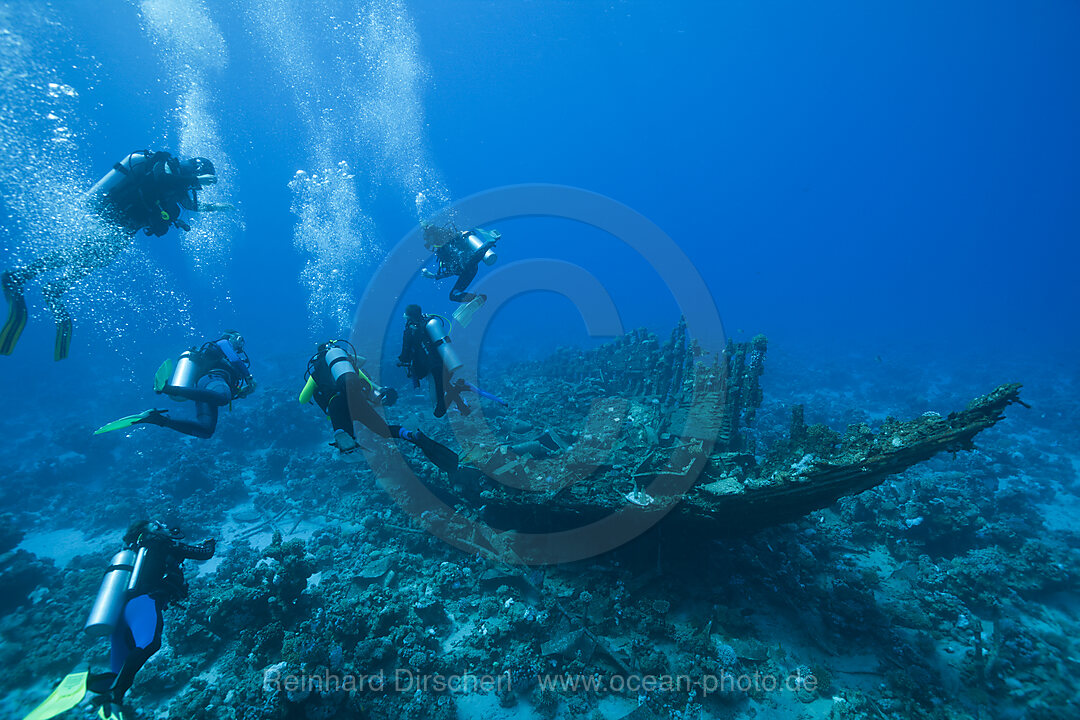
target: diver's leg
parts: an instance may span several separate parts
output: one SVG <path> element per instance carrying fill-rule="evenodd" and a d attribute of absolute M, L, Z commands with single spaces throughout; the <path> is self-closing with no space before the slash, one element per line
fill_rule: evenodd
<path fill-rule="evenodd" d="M 124 664 L 128 656 L 134 647 L 134 642 L 132 638 L 131 631 L 126 621 L 122 616 L 116 626 L 111 637 L 110 658 L 110 670 L 113 675 L 118 675 Z"/>
<path fill-rule="evenodd" d="M 124 609 L 124 620 L 130 630 L 132 646 L 119 669 L 112 693 L 113 700 L 118 703 L 122 703 L 123 697 L 130 688 L 137 673 L 149 658 L 160 649 L 163 626 L 162 612 L 159 603 L 148 595 L 142 595 L 129 600 Z"/>
<path fill-rule="evenodd" d="M 329 400 L 326 412 L 331 421 L 333 427 L 336 432 L 343 432 L 354 438 L 355 436 L 353 422 L 346 391 L 339 391 Z"/>
<path fill-rule="evenodd" d="M 465 269 L 459 276 L 450 292 L 449 297 L 452 301 L 463 303 L 473 300 L 477 296 L 473 293 L 466 292 L 469 285 L 475 277 L 478 271 L 478 262 L 474 261 L 466 265 Z"/>
<path fill-rule="evenodd" d="M 71 260 L 71 250 L 57 250 L 33 261 L 27 265 L 10 270 L 5 275 L 9 278 L 12 285 L 20 290 L 27 283 L 35 279 L 38 275 L 65 267 Z"/>
<path fill-rule="evenodd" d="M 435 397 L 435 406 L 434 413 L 435 417 L 443 417 L 446 413 L 445 374 L 445 367 L 440 357 L 433 360 L 432 364 L 431 373 L 433 390 Z"/>
<path fill-rule="evenodd" d="M 205 376 L 199 380 L 194 388 L 169 388 L 167 394 L 181 397 L 198 402 L 220 407 L 227 405 L 232 401 L 232 392 L 227 383 L 220 379 L 209 379 Z"/>
<path fill-rule="evenodd" d="M 109 238 L 85 242 L 73 251 L 63 254 L 64 261 L 62 265 L 51 266 L 54 254 L 49 256 L 49 261 L 37 272 L 64 267 L 61 275 L 43 286 L 42 293 L 59 329 L 66 326 L 69 333 L 72 317 L 60 299 L 76 284 L 96 271 L 113 263 L 120 254 L 130 246 L 133 236 L 122 238 Z"/>
<path fill-rule="evenodd" d="M 168 428 L 181 433 L 203 439 L 209 439 L 215 432 L 219 414 L 219 408 L 231 402 L 232 390 L 224 380 L 204 376 L 197 382 L 197 387 L 172 394 L 183 395 L 195 401 L 196 420 L 174 419 L 166 413 L 155 413 L 146 417 L 142 422 Z"/>
<path fill-rule="evenodd" d="M 384 438 L 398 437 L 396 433 L 392 433 L 390 427 L 378 413 L 370 401 L 365 398 L 358 396 L 351 399 L 349 403 L 352 419 L 359 422 L 376 434 Z"/>
<path fill-rule="evenodd" d="M 203 402 L 196 402 L 196 420 L 174 419 L 165 413 L 156 413 L 147 417 L 141 422 L 167 428 L 187 435 L 209 440 L 215 431 L 218 418 L 218 406 Z"/>

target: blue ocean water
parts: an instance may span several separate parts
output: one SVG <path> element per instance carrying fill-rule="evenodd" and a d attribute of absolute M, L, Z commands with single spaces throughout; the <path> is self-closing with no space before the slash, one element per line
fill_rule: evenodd
<path fill-rule="evenodd" d="M 37 289 L 29 290 L 30 322 L 13 356 L 0 358 L 8 412 L 3 422 L 24 482 L 39 482 L 27 468 L 71 450 L 94 426 L 149 405 L 148 384 L 160 360 L 233 327 L 243 332 L 264 392 L 295 396 L 315 343 L 353 334 L 384 348 L 378 380 L 406 388 L 409 382 L 394 362 L 405 303 L 449 313 L 448 283 L 414 277 L 391 298 L 394 324 L 373 327 L 358 305 L 385 260 L 418 226 L 463 199 L 508 186 L 549 183 L 574 187 L 621 202 L 673 239 L 710 292 L 727 337 L 740 342 L 765 333 L 772 364 L 763 381 L 776 404 L 807 402 L 808 420 L 840 426 L 851 418 L 829 415 L 839 405 L 867 408 L 869 418 L 949 411 L 1004 381 L 1022 382 L 1035 409 L 1012 430 L 1044 441 L 1041 452 L 1077 458 L 1071 407 L 1078 361 L 1080 128 L 1080 4 L 1066 0 L 944 3 L 654 2 L 313 0 L 144 0 L 120 3 L 6 0 L 0 4 L 0 264 L 9 268 L 76 241 L 82 229 L 72 202 L 125 154 L 144 147 L 210 157 L 222 178 L 204 197 L 236 205 L 236 213 L 189 216 L 192 232 L 138 239 L 120 261 L 75 287 L 70 296 L 75 328 L 69 359 L 52 361 L 54 326 Z M 514 264 L 550 258 L 581 268 L 607 291 L 624 328 L 648 327 L 664 338 L 681 315 L 678 286 L 620 238 L 571 219 L 529 215 L 492 223 L 502 233 L 497 266 L 481 269 L 479 281 Z M 489 309 L 477 378 L 494 382 L 510 361 L 543 358 L 561 345 L 593 346 L 579 307 L 543 286 Z M 321 431 L 321 417 L 292 414 L 246 421 L 244 442 L 274 444 L 276 421 L 284 432 Z M 107 496 L 110 469 L 125 452 L 153 453 L 154 443 L 141 439 L 91 456 L 89 476 Z M 47 525 L 49 506 L 0 508 Z M 210 447 L 243 467 L 240 450 L 218 436 Z M 61 497 L 66 487 L 50 475 L 43 483 Z"/>

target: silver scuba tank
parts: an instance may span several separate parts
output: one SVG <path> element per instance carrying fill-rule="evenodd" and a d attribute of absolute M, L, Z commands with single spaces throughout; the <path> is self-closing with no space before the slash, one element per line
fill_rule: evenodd
<path fill-rule="evenodd" d="M 348 352 L 341 348 L 337 347 L 333 347 L 326 352 L 324 357 L 324 361 L 330 369 L 331 375 L 335 385 L 342 378 L 352 374 L 356 374 L 356 369 Z"/>
<path fill-rule="evenodd" d="M 197 351 L 190 349 L 180 355 L 176 363 L 172 374 L 162 390 L 165 394 L 173 395 L 174 399 L 180 400 L 187 399 L 173 394 L 176 390 L 189 390 L 195 388 L 198 377 L 198 358 Z"/>
<path fill-rule="evenodd" d="M 452 374 L 464 365 L 458 356 L 450 341 L 449 334 L 449 323 L 440 316 L 429 316 L 424 327 L 425 331 L 438 351 L 447 372 Z"/>
<path fill-rule="evenodd" d="M 474 229 L 466 232 L 466 239 L 470 246 L 473 252 L 478 251 L 486 242 L 498 240 L 501 236 L 498 232 L 479 229 Z M 493 249 L 489 248 L 484 254 L 482 258 L 483 262 L 487 265 L 493 265 L 497 259 L 497 255 Z"/>
<path fill-rule="evenodd" d="M 149 160 L 149 155 L 143 151 L 137 151 L 128 155 L 121 160 L 89 190 L 89 197 L 100 199 L 116 188 L 130 173 L 134 166 Z M 117 166 L 124 169 L 119 170 Z"/>
<path fill-rule="evenodd" d="M 145 565 L 148 551 L 146 547 L 139 547 L 127 587 L 127 591 L 131 596 L 138 587 Z"/>
<path fill-rule="evenodd" d="M 89 616 L 83 630 L 91 636 L 102 637 L 113 633 L 128 598 L 128 588 L 134 568 L 136 553 L 131 550 L 122 550 L 115 555 L 106 571 Z"/>

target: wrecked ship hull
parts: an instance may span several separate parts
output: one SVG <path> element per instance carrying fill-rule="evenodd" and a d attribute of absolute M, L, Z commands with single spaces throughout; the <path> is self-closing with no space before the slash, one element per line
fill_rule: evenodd
<path fill-rule="evenodd" d="M 850 426 L 842 436 L 822 426 L 805 427 L 800 406 L 794 406 L 790 438 L 767 451 L 755 447 L 748 430 L 763 399 L 760 384 L 766 345 L 761 335 L 746 343 L 730 343 L 719 356 L 707 357 L 687 335 L 681 322 L 665 344 L 641 329 L 594 351 L 565 351 L 515 370 L 548 385 L 559 378 L 568 390 L 585 387 L 588 394 L 578 393 L 579 411 L 559 414 L 530 396 L 530 387 L 519 380 L 507 386 L 520 417 L 546 413 L 539 438 L 502 437 L 491 431 L 483 416 L 459 419 L 456 434 L 464 449 L 465 466 L 452 477 L 430 477 L 431 489 L 469 505 L 489 527 L 516 532 L 552 532 L 592 523 L 618 512 L 633 512 L 644 528 L 666 515 L 666 523 L 705 529 L 715 535 L 736 535 L 799 519 L 844 497 L 859 494 L 938 454 L 972 449 L 975 436 L 999 422 L 1009 404 L 1019 403 L 1020 384 L 1003 385 L 944 418 L 931 412 L 906 422 L 888 418 L 876 432 L 864 425 Z"/>

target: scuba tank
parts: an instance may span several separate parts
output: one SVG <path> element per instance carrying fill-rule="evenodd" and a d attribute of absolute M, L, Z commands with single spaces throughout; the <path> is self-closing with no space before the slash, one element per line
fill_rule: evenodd
<path fill-rule="evenodd" d="M 186 400 L 182 396 L 174 394 L 176 390 L 191 390 L 195 388 L 199 375 L 199 363 L 201 356 L 199 351 L 193 348 L 182 353 L 176 362 L 172 374 L 161 391 L 177 400 Z"/>
<path fill-rule="evenodd" d="M 478 251 L 485 243 L 497 241 L 502 236 L 497 232 L 476 228 L 465 233 L 467 242 L 470 246 L 472 253 Z M 497 259 L 497 255 L 491 247 L 484 254 L 482 258 L 483 262 L 487 265 L 493 265 Z"/>
<path fill-rule="evenodd" d="M 335 345 L 326 351 L 323 360 L 329 368 L 333 382 L 336 384 L 340 380 L 350 374 L 357 374 L 357 369 L 349 353 L 345 350 Z"/>
<path fill-rule="evenodd" d="M 148 552 L 146 546 L 140 546 L 137 552 L 130 578 L 127 587 L 127 592 L 133 595 L 139 584 L 145 565 Z"/>
<path fill-rule="evenodd" d="M 392 406 L 398 397 L 396 391 L 392 388 L 378 386 L 359 368 L 365 361 L 354 356 L 355 348 L 348 344 L 354 352 L 350 353 L 339 345 L 345 342 L 340 340 L 324 354 L 324 361 L 329 368 L 334 383 L 337 384 L 341 378 L 346 377 L 350 374 L 355 374 L 369 385 L 377 401 L 386 406 Z M 308 400 L 314 391 L 314 387 L 309 394 L 307 385 L 301 395 L 301 401 L 306 403 L 305 396 Z M 314 383 L 310 377 L 308 383 Z"/>
<path fill-rule="evenodd" d="M 436 315 L 426 316 L 424 329 L 432 343 L 436 348 L 448 373 L 453 373 L 464 365 L 450 342 L 449 333 L 449 327 L 450 323 L 440 316 Z"/>
<path fill-rule="evenodd" d="M 136 553 L 128 548 L 119 552 L 113 557 L 106 571 L 83 631 L 92 636 L 99 637 L 110 635 L 114 630 L 128 598 L 128 588 L 133 576 L 136 560 Z"/>
<path fill-rule="evenodd" d="M 143 150 L 131 153 L 115 164 L 111 170 L 89 189 L 89 197 L 99 200 L 103 198 L 118 187 L 138 166 L 150 160 L 151 152 Z"/>

